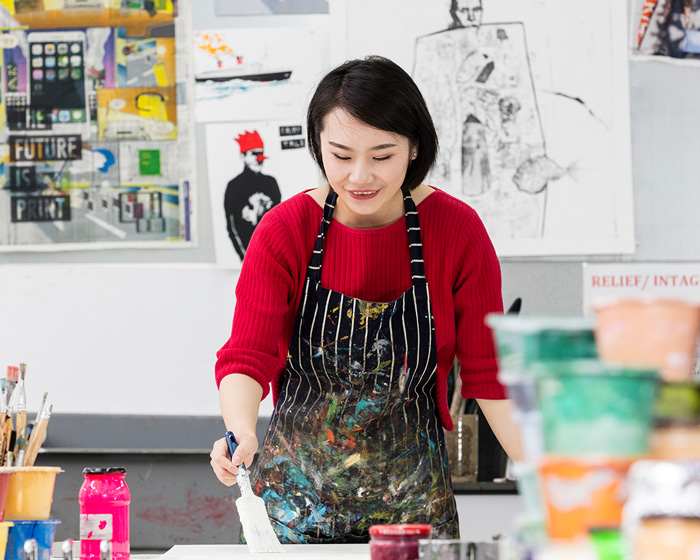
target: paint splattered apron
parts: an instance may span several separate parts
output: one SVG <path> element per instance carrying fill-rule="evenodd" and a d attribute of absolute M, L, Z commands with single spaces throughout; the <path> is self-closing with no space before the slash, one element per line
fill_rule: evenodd
<path fill-rule="evenodd" d="M 265 500 L 270 517 L 282 543 L 338 543 L 367 542 L 369 526 L 382 523 L 430 523 L 441 536 L 458 537 L 458 517 L 448 469 L 448 460 L 435 397 L 437 353 L 430 299 L 425 277 L 418 213 L 410 194 L 404 200 L 411 261 L 413 287 L 392 303 L 370 303 L 320 286 L 323 242 L 331 221 L 337 196 L 333 191 L 326 200 L 324 215 L 307 275 L 279 396 L 256 466 L 257 493 Z"/>

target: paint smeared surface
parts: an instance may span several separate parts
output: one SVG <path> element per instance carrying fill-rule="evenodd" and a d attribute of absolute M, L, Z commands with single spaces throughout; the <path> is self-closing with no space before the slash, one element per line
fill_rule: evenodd
<path fill-rule="evenodd" d="M 196 494 L 194 490 L 188 490 L 186 494 L 186 505 L 181 508 L 175 508 L 164 506 L 157 506 L 146 508 L 141 512 L 133 516 L 158 525 L 169 527 L 176 527 L 186 529 L 189 533 L 200 534 L 205 533 L 208 524 L 212 524 L 219 529 L 226 529 L 230 527 L 232 518 L 237 519 L 238 515 L 236 509 L 234 499 L 230 497 L 201 496 Z"/>

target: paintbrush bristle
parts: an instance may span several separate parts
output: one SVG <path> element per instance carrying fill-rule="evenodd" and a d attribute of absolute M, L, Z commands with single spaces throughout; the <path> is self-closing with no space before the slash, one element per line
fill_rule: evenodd
<path fill-rule="evenodd" d="M 246 542 L 251 553 L 280 553 L 284 551 L 272 527 L 262 498 L 255 496 L 242 496 L 236 500 L 236 505 L 241 523 Z"/>
<path fill-rule="evenodd" d="M 20 369 L 15 366 L 8 366 L 7 369 L 7 380 L 13 382 L 17 382 L 19 378 L 19 370 Z"/>
<path fill-rule="evenodd" d="M 23 380 L 25 379 L 26 367 L 26 363 L 20 363 L 19 366 L 20 373 Z"/>

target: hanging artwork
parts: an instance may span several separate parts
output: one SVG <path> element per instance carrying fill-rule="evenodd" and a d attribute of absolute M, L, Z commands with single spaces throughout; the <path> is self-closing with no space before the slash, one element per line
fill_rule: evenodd
<path fill-rule="evenodd" d="M 648 58 L 652 60 L 664 60 L 668 62 L 700 61 L 700 5 L 690 0 L 634 0 L 631 12 L 631 51 L 634 58 Z"/>
<path fill-rule="evenodd" d="M 271 121 L 223 123 L 206 125 L 206 142 L 209 185 L 212 209 L 212 218 L 217 263 L 224 268 L 239 268 L 253 233 L 265 213 L 284 200 L 304 190 L 319 187 L 319 173 L 306 146 L 306 130 L 301 121 Z"/>
<path fill-rule="evenodd" d="M 329 12 L 328 0 L 259 0 L 255 1 L 245 0 L 216 0 L 216 13 L 220 16 L 264 15 L 327 13 Z"/>
<path fill-rule="evenodd" d="M 634 244 L 627 58 L 624 3 L 595 0 L 586 4 L 571 0 L 552 3 L 535 0 L 442 0 L 428 3 L 417 0 L 389 0 L 379 3 L 368 0 L 342 0 L 331 5 L 331 37 L 336 38 L 335 55 L 338 61 L 374 54 L 390 57 L 412 75 L 424 95 L 439 134 L 440 152 L 426 182 L 467 202 L 478 211 L 500 256 L 589 254 L 634 252 Z"/>
<path fill-rule="evenodd" d="M 199 30 L 194 33 L 194 69 L 196 102 L 195 117 L 198 122 L 214 122 L 244 120 L 293 119 L 298 120 L 303 118 L 309 93 L 321 72 L 321 56 L 322 50 L 318 34 L 314 29 L 295 28 L 274 28 Z"/>
<path fill-rule="evenodd" d="M 0 202 L 0 250 L 66 250 L 108 248 L 182 247 L 191 244 L 190 191 L 194 173 L 190 113 L 184 99 L 186 51 L 176 46 L 176 38 L 188 43 L 188 3 L 181 1 L 1 0 L 0 11 L 5 31 L 1 34 L 2 100 L 0 111 L 3 145 Z"/>

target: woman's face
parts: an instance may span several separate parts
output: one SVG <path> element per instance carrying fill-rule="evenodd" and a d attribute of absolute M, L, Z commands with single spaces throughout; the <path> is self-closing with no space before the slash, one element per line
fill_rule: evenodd
<path fill-rule="evenodd" d="M 408 138 L 397 134 L 374 128 L 356 119 L 340 108 L 336 108 L 326 116 L 323 129 L 320 134 L 322 160 L 329 183 L 339 198 L 334 216 L 346 226 L 361 228 L 372 228 L 386 226 L 403 216 L 403 195 L 401 188 L 410 160 L 415 158 Z"/>

